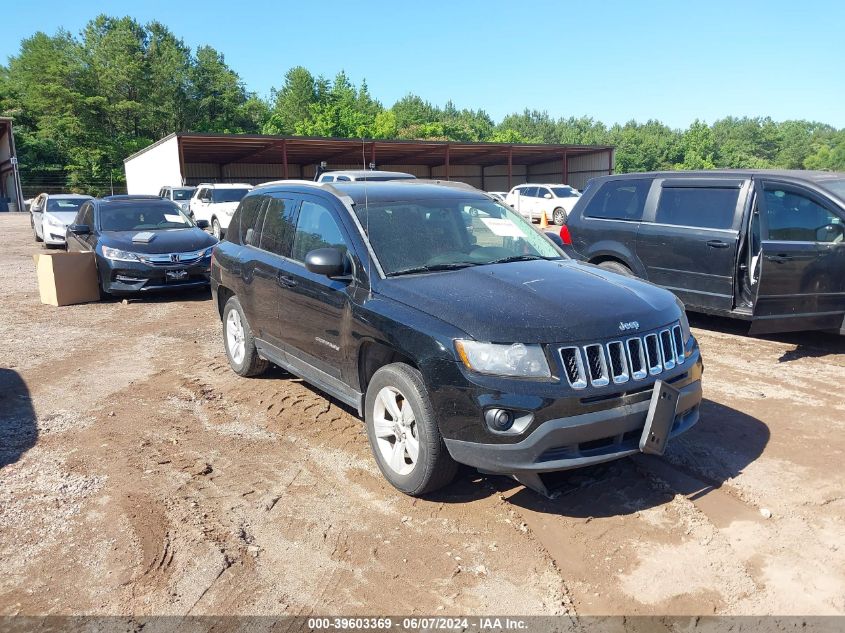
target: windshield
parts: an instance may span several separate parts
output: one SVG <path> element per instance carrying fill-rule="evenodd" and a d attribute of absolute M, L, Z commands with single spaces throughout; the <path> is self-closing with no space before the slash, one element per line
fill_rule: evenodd
<path fill-rule="evenodd" d="M 566 187 L 556 187 L 551 189 L 557 198 L 577 197 L 579 194 L 571 188 Z"/>
<path fill-rule="evenodd" d="M 128 231 L 187 228 L 195 225 L 184 215 L 177 205 L 170 202 L 134 202 L 114 203 L 101 206 L 99 212 L 100 229 L 104 231 Z"/>
<path fill-rule="evenodd" d="M 842 199 L 845 199 L 845 179 L 841 179 L 839 180 L 833 180 L 823 181 L 819 183 L 825 188 L 832 192 Z"/>
<path fill-rule="evenodd" d="M 525 259 L 563 259 L 562 255 L 551 242 L 518 215 L 493 200 L 458 200 L 400 201 L 368 206 L 356 204 L 355 211 L 386 274 L 395 275 L 433 269 L 454 268 Z"/>
<path fill-rule="evenodd" d="M 194 190 L 193 188 L 189 189 L 174 189 L 172 192 L 172 196 L 173 200 L 181 201 L 188 200 L 192 197 Z"/>
<path fill-rule="evenodd" d="M 88 198 L 60 198 L 50 197 L 47 203 L 46 210 L 50 212 L 77 212 L 80 207 Z"/>
<path fill-rule="evenodd" d="M 238 202 L 248 193 L 249 189 L 242 189 L 227 188 L 223 189 L 212 189 L 212 201 L 216 203 Z"/>

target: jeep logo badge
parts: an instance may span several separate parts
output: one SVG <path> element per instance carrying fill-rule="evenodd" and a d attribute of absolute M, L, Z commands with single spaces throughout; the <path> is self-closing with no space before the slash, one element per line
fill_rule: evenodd
<path fill-rule="evenodd" d="M 639 325 L 638 321 L 633 321 L 629 322 L 619 322 L 619 330 L 625 332 L 623 331 L 635 330 L 639 329 L 640 325 Z"/>

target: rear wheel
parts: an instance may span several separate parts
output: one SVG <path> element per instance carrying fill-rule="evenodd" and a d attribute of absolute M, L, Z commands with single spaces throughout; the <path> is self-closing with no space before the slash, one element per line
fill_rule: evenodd
<path fill-rule="evenodd" d="M 559 225 L 563 225 L 566 223 L 567 215 L 565 210 L 561 208 L 556 208 L 553 212 L 553 220 L 555 224 Z"/>
<path fill-rule="evenodd" d="M 225 349 L 230 366 L 238 375 L 246 377 L 259 375 L 267 369 L 269 363 L 258 356 L 254 338 L 239 301 L 236 297 L 231 297 L 226 303 L 223 313 L 223 333 Z"/>
<path fill-rule="evenodd" d="M 395 363 L 383 367 L 375 373 L 367 388 L 365 407 L 365 416 L 368 436 L 373 454 L 383 475 L 395 488 L 411 496 L 419 496 L 446 486 L 453 480 L 457 471 L 457 463 L 451 458 L 439 432 L 433 410 L 421 374 L 415 369 L 403 363 Z"/>
<path fill-rule="evenodd" d="M 630 277 L 634 277 L 634 275 L 630 268 L 623 264 L 619 262 L 615 261 L 605 261 L 598 264 L 598 267 L 624 276 Z"/>

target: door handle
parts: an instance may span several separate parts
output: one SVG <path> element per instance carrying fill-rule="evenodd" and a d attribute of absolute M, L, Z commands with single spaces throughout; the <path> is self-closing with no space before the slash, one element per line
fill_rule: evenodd
<path fill-rule="evenodd" d="M 277 277 L 277 281 L 280 286 L 288 288 L 292 288 L 298 285 L 296 279 L 290 276 L 279 274 Z"/>
<path fill-rule="evenodd" d="M 727 242 L 720 240 L 710 240 L 705 243 L 710 247 L 722 249 L 723 248 L 728 248 L 729 244 Z"/>
<path fill-rule="evenodd" d="M 766 255 L 766 259 L 770 261 L 778 263 L 782 263 L 794 259 L 792 256 L 785 254 L 772 254 L 770 255 Z"/>

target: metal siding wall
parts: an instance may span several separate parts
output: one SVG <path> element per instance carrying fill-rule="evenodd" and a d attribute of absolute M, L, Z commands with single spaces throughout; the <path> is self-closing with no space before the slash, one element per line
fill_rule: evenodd
<path fill-rule="evenodd" d="M 166 185 L 177 186 L 182 185 L 182 175 L 180 171 L 179 156 L 179 142 L 177 137 L 173 137 L 161 143 L 125 162 L 124 166 L 127 184 L 127 193 L 132 194 L 158 195 L 161 187 Z"/>
<path fill-rule="evenodd" d="M 613 157 L 608 155 L 608 151 L 599 153 L 573 157 L 569 158 L 570 185 L 578 189 L 583 191 L 590 179 L 600 176 L 610 175 L 613 164 Z"/>

